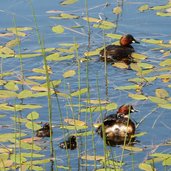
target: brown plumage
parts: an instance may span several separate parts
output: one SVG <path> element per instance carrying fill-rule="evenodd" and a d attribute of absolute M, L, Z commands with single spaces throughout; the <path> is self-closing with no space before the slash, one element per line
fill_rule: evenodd
<path fill-rule="evenodd" d="M 116 62 L 121 61 L 126 63 L 127 64 L 131 64 L 129 63 L 133 62 L 133 57 L 132 59 L 131 54 L 135 51 L 133 47 L 130 45 L 134 42 L 135 43 L 140 43 L 136 40 L 135 40 L 133 36 L 129 34 L 122 36 L 120 40 L 120 45 L 109 45 L 100 51 L 100 56 L 101 60 L 105 61 L 106 60 L 108 62 Z"/>
<path fill-rule="evenodd" d="M 102 138 L 105 136 L 106 142 L 107 144 L 112 146 L 113 145 L 123 144 L 125 142 L 123 141 L 128 142 L 131 140 L 131 136 L 135 134 L 135 123 L 130 119 L 129 114 L 135 111 L 133 107 L 130 105 L 122 105 L 118 110 L 116 114 L 113 114 L 106 117 L 103 122 L 102 125 L 99 126 L 96 131 Z"/>

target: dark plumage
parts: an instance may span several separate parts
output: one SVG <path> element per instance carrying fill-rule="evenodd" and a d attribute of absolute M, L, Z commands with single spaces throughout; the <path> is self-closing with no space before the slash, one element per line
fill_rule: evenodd
<path fill-rule="evenodd" d="M 50 137 L 50 128 L 49 123 L 45 123 L 42 128 L 36 131 L 36 136 L 39 137 Z"/>
<path fill-rule="evenodd" d="M 129 118 L 129 114 L 135 111 L 133 107 L 130 105 L 122 105 L 118 110 L 116 114 L 112 114 L 106 117 L 103 122 L 102 125 L 99 126 L 96 131 L 102 138 L 105 136 L 106 142 L 109 145 L 115 145 L 122 144 L 125 142 L 123 141 L 129 142 L 131 138 L 131 136 L 135 134 L 135 123 Z"/>
<path fill-rule="evenodd" d="M 69 149 L 73 150 L 77 148 L 77 145 L 76 136 L 72 136 L 68 138 L 69 139 L 65 141 L 60 143 L 59 146 L 60 148 L 65 149 Z"/>
<path fill-rule="evenodd" d="M 127 64 L 131 64 L 129 63 L 133 62 L 133 57 L 132 59 L 131 54 L 135 51 L 133 47 L 132 48 L 131 43 L 136 42 L 134 43 L 139 43 L 139 42 L 135 40 L 133 36 L 129 34 L 122 36 L 120 40 L 120 45 L 109 45 L 100 51 L 100 57 L 104 62 L 106 58 L 107 63 L 108 62 L 116 62 L 121 61 L 126 63 Z"/>

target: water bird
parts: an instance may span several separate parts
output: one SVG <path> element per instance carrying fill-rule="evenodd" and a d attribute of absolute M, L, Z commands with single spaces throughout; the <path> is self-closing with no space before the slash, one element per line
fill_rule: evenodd
<path fill-rule="evenodd" d="M 123 35 L 120 39 L 120 45 L 109 45 L 100 51 L 100 56 L 101 60 L 109 62 L 114 62 L 112 63 L 119 62 L 123 62 L 127 64 L 128 65 L 132 62 L 134 62 L 133 58 L 131 56 L 132 53 L 135 52 L 134 48 L 130 45 L 133 43 L 140 43 L 130 34 L 125 34 L 127 35 Z"/>
<path fill-rule="evenodd" d="M 50 127 L 49 123 L 45 123 L 43 126 L 43 127 L 36 131 L 36 136 L 39 137 L 50 137 Z"/>
<path fill-rule="evenodd" d="M 73 150 L 77 148 L 77 145 L 76 136 L 71 136 L 68 138 L 69 139 L 65 141 L 60 143 L 59 146 L 60 148 L 65 149 L 69 149 Z"/>
<path fill-rule="evenodd" d="M 135 124 L 130 118 L 130 113 L 132 113 L 136 111 L 133 107 L 132 105 L 128 105 L 124 104 L 125 105 L 120 106 L 116 114 L 112 114 L 103 119 L 103 123 L 98 127 L 96 131 L 102 138 L 105 136 L 106 144 L 112 146 L 123 144 L 124 144 L 125 141 L 127 143 L 134 140 L 135 139 L 131 139 L 131 136 L 135 134 Z"/>

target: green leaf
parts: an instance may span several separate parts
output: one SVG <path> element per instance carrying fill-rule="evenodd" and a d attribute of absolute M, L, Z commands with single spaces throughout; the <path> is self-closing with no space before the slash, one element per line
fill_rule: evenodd
<path fill-rule="evenodd" d="M 162 89 L 156 89 L 155 92 L 157 97 L 164 99 L 165 98 L 169 97 L 169 94 L 166 90 Z"/>
<path fill-rule="evenodd" d="M 84 56 L 88 57 L 93 56 L 99 55 L 99 53 L 102 48 L 99 48 L 92 51 L 84 52 Z"/>
<path fill-rule="evenodd" d="M 139 66 L 142 68 L 147 69 L 151 69 L 155 67 L 151 64 L 147 63 L 138 63 L 138 67 Z"/>
<path fill-rule="evenodd" d="M 139 169 L 146 171 L 155 171 L 157 169 L 154 169 L 151 165 L 144 163 L 140 163 L 139 165 Z"/>
<path fill-rule="evenodd" d="M 35 131 L 40 129 L 41 127 L 39 124 L 29 121 L 27 122 L 26 122 L 25 126 L 29 129 L 34 130 Z"/>
<path fill-rule="evenodd" d="M 149 57 L 147 57 L 147 56 L 142 54 L 136 53 L 132 53 L 131 55 L 134 59 L 143 60 Z"/>
<path fill-rule="evenodd" d="M 17 54 L 16 53 L 15 58 L 31 58 L 41 56 L 41 54 L 33 53 L 31 54 Z"/>
<path fill-rule="evenodd" d="M 117 62 L 112 65 L 112 66 L 122 69 L 128 69 L 129 67 L 126 63 L 122 62 Z"/>
<path fill-rule="evenodd" d="M 139 85 L 130 85 L 126 86 L 120 86 L 114 89 L 121 90 L 127 90 L 138 89 L 139 87 Z"/>
<path fill-rule="evenodd" d="M 59 3 L 62 5 L 70 5 L 75 3 L 79 0 L 64 0 Z"/>
<path fill-rule="evenodd" d="M 117 15 L 122 13 L 122 8 L 118 6 L 118 7 L 113 8 L 113 13 Z"/>
<path fill-rule="evenodd" d="M 107 33 L 109 34 L 105 34 L 105 36 L 113 39 L 119 39 L 123 36 L 119 34 L 115 34 Z"/>
<path fill-rule="evenodd" d="M 35 120 L 39 118 L 39 113 L 38 113 L 34 111 L 32 112 L 27 115 L 27 119 L 31 120 Z"/>
<path fill-rule="evenodd" d="M 170 157 L 166 159 L 162 162 L 163 167 L 164 166 L 171 166 L 171 157 Z"/>
<path fill-rule="evenodd" d="M 16 91 L 19 90 L 18 86 L 13 82 L 15 81 L 9 81 L 4 87 L 8 90 L 12 91 Z"/>
<path fill-rule="evenodd" d="M 74 76 L 76 74 L 75 70 L 70 70 L 66 71 L 63 75 L 64 78 L 68 78 Z"/>
<path fill-rule="evenodd" d="M 158 97 L 149 96 L 148 99 L 154 103 L 160 104 L 164 104 L 168 103 L 168 101 L 160 98 Z"/>
<path fill-rule="evenodd" d="M 165 60 L 161 62 L 160 61 L 160 66 L 171 66 L 171 59 L 167 59 Z"/>
<path fill-rule="evenodd" d="M 85 160 L 94 160 L 92 161 L 97 160 L 95 161 L 101 160 L 105 160 L 105 156 L 99 156 L 95 155 L 97 156 L 89 155 L 84 155 L 80 157 L 82 158 L 80 159 Z"/>
<path fill-rule="evenodd" d="M 146 96 L 138 94 L 128 94 L 128 96 L 136 100 L 147 100 L 148 98 Z"/>
<path fill-rule="evenodd" d="M 128 80 L 128 81 L 136 83 L 141 83 L 148 82 L 152 82 L 156 80 L 158 78 L 156 77 L 145 77 L 143 78 L 133 78 Z"/>
<path fill-rule="evenodd" d="M 52 56 L 47 56 L 46 60 L 47 59 L 49 61 L 60 61 L 69 60 L 75 57 L 74 55 L 69 55 L 65 56 L 61 56 L 57 57 L 56 55 L 56 57 Z"/>
<path fill-rule="evenodd" d="M 11 154 L 10 157 L 11 161 L 12 161 L 19 164 L 19 163 L 23 163 L 27 161 L 27 159 L 19 154 Z"/>
<path fill-rule="evenodd" d="M 58 15 L 60 16 L 51 16 L 48 18 L 57 19 L 77 19 L 80 17 L 72 14 L 62 13 L 60 14 Z"/>
<path fill-rule="evenodd" d="M 81 89 L 72 93 L 71 92 L 71 96 L 79 96 L 88 92 L 88 88 L 85 88 Z"/>
<path fill-rule="evenodd" d="M 74 130 L 78 130 L 87 129 L 89 127 L 85 125 L 86 126 L 67 126 L 63 125 L 65 126 L 60 126 L 61 129 Z"/>
<path fill-rule="evenodd" d="M 53 26 L 52 29 L 52 31 L 58 34 L 62 34 L 64 31 L 64 27 L 61 25 L 56 25 L 58 26 Z"/>
<path fill-rule="evenodd" d="M 171 7 L 171 3 L 167 3 L 169 4 L 156 6 L 149 8 L 152 10 L 163 10 Z"/>
<path fill-rule="evenodd" d="M 171 16 L 171 12 L 157 12 L 156 15 L 159 16 L 166 17 L 170 17 Z"/>
<path fill-rule="evenodd" d="M 113 110 L 117 108 L 117 104 L 115 103 L 110 103 L 105 106 L 105 107 L 107 111 Z"/>
<path fill-rule="evenodd" d="M 26 109 L 35 109 L 43 107 L 42 106 L 34 104 L 16 104 L 18 105 L 14 105 L 14 109 L 17 111 L 23 110 Z"/>
<path fill-rule="evenodd" d="M 17 97 L 17 93 L 12 91 L 6 90 L 0 90 L 0 98 L 12 98 Z"/>
<path fill-rule="evenodd" d="M 142 39 L 141 41 L 146 43 L 155 44 L 162 44 L 163 42 L 163 40 L 151 39 Z"/>
<path fill-rule="evenodd" d="M 136 152 L 142 152 L 143 150 L 143 148 L 136 147 L 132 146 L 122 146 L 121 148 L 125 150 Z"/>
<path fill-rule="evenodd" d="M 74 119 L 73 119 L 68 118 L 64 119 L 64 122 L 68 123 L 69 125 L 78 126 L 86 126 L 86 123 L 82 121 Z"/>
<path fill-rule="evenodd" d="M 164 103 L 162 104 L 158 104 L 159 107 L 167 109 L 171 109 L 171 104 L 169 103 Z"/>
<path fill-rule="evenodd" d="M 1 55 L 5 55 L 4 58 L 7 57 L 13 57 L 15 53 L 14 50 L 10 49 L 9 47 L 1 46 L 0 47 L 0 52 L 1 56 L 0 57 L 4 57 Z"/>
<path fill-rule="evenodd" d="M 11 40 L 8 42 L 7 42 L 5 46 L 10 48 L 20 44 L 20 39 L 18 38 Z"/>
<path fill-rule="evenodd" d="M 33 96 L 33 94 L 31 90 L 24 90 L 22 91 L 18 94 L 18 98 L 21 99 L 28 98 Z"/>
<path fill-rule="evenodd" d="M 97 23 L 101 21 L 100 19 L 89 17 L 83 17 L 82 19 L 87 21 L 88 22 L 93 22 Z"/>
<path fill-rule="evenodd" d="M 141 12 L 143 12 L 149 9 L 149 5 L 147 4 L 145 4 L 141 6 L 137 9 Z"/>
<path fill-rule="evenodd" d="M 93 24 L 94 29 L 95 28 L 106 29 L 112 29 L 116 27 L 116 24 L 113 23 L 108 21 L 103 21 L 103 20 L 97 24 Z"/>
<path fill-rule="evenodd" d="M 92 107 L 83 108 L 79 111 L 82 112 L 90 112 L 88 113 L 95 112 L 99 112 L 107 109 L 106 108 L 105 106 L 90 106 Z"/>

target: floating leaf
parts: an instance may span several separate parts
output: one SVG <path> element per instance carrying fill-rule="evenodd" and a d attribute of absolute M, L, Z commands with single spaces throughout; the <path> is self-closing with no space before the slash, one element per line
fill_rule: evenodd
<path fill-rule="evenodd" d="M 79 120 L 66 118 L 65 120 L 64 118 L 64 122 L 65 122 L 71 125 L 78 126 L 85 126 L 87 124 L 84 122 Z"/>
<path fill-rule="evenodd" d="M 71 92 L 71 96 L 79 96 L 88 92 L 88 88 L 85 88 L 81 89 L 72 93 Z"/>
<path fill-rule="evenodd" d="M 83 108 L 79 111 L 82 112 L 90 112 L 88 113 L 95 112 L 99 112 L 107 109 L 106 108 L 105 106 L 90 106 L 92 107 Z"/>
<path fill-rule="evenodd" d="M 48 18 L 57 19 L 77 19 L 80 17 L 72 14 L 62 13 L 60 14 L 58 15 L 60 16 L 51 16 Z"/>
<path fill-rule="evenodd" d="M 110 102 L 106 100 L 97 99 L 99 100 L 85 100 L 84 102 L 91 104 L 96 104 L 94 105 L 99 104 L 108 104 Z"/>
<path fill-rule="evenodd" d="M 51 56 L 47 56 L 47 60 L 50 61 L 60 61 L 69 60 L 75 57 L 74 55 L 68 55 L 66 56 L 61 56 L 57 57 L 56 55 L 55 59 L 53 55 L 53 57 Z"/>
<path fill-rule="evenodd" d="M 151 39 L 142 39 L 141 41 L 146 43 L 155 44 L 162 44 L 163 42 L 163 40 Z"/>
<path fill-rule="evenodd" d="M 107 111 L 113 110 L 117 108 L 117 104 L 115 103 L 109 103 L 111 104 L 107 104 L 105 107 Z"/>
<path fill-rule="evenodd" d="M 171 109 L 171 104 L 169 103 L 162 103 L 164 104 L 161 103 L 157 105 L 159 106 L 159 107 L 167 109 Z"/>
<path fill-rule="evenodd" d="M 171 3 L 167 3 L 169 4 L 156 6 L 149 8 L 152 10 L 163 10 L 171 7 Z"/>
<path fill-rule="evenodd" d="M 35 120 L 39 118 L 39 113 L 38 113 L 34 111 L 32 112 L 27 115 L 27 119 L 31 120 Z"/>
<path fill-rule="evenodd" d="M 15 91 L 19 90 L 18 86 L 12 81 L 9 81 L 4 87 L 8 90 Z"/>
<path fill-rule="evenodd" d="M 18 117 L 11 117 L 12 120 L 18 123 L 24 123 L 28 121 L 27 119 Z"/>
<path fill-rule="evenodd" d="M 145 163 L 144 163 L 140 163 L 139 165 L 139 169 L 146 171 L 154 171 L 157 170 L 150 165 Z"/>
<path fill-rule="evenodd" d="M 120 86 L 115 89 L 119 90 L 128 90 L 137 89 L 141 86 L 137 85 L 130 85 L 126 86 Z"/>
<path fill-rule="evenodd" d="M 136 147 L 132 146 L 123 146 L 120 148 L 124 148 L 122 149 L 135 152 L 142 152 L 143 150 L 143 148 Z"/>
<path fill-rule="evenodd" d="M 64 27 L 61 25 L 56 25 L 58 26 L 53 26 L 52 29 L 52 31 L 58 34 L 62 34 L 64 31 Z"/>
<path fill-rule="evenodd" d="M 42 106 L 34 104 L 16 104 L 18 105 L 14 105 L 14 109 L 17 111 L 23 110 L 26 109 L 35 109 L 43 107 Z"/>
<path fill-rule="evenodd" d="M 33 53 L 31 54 L 17 54 L 16 53 L 15 58 L 31 58 L 41 56 L 41 54 Z"/>
<path fill-rule="evenodd" d="M 171 166 L 171 157 L 170 157 L 166 159 L 162 162 L 163 167 L 164 166 Z"/>
<path fill-rule="evenodd" d="M 85 125 L 86 126 L 60 126 L 60 128 L 70 130 L 78 130 L 87 129 L 89 127 Z"/>
<path fill-rule="evenodd" d="M 11 160 L 3 160 L 1 159 L 0 165 L 0 169 L 5 170 L 7 170 L 4 168 L 9 168 L 13 165 L 13 161 Z"/>
<path fill-rule="evenodd" d="M 46 52 L 50 52 L 55 50 L 55 48 L 45 48 L 43 49 L 44 48 L 33 51 L 35 52 L 40 52 L 38 53 Z"/>
<path fill-rule="evenodd" d="M 168 103 L 168 101 L 158 97 L 149 96 L 148 99 L 154 103 L 160 104 L 164 104 Z"/>
<path fill-rule="evenodd" d="M 118 7 L 113 8 L 113 13 L 117 15 L 122 13 L 122 8 L 118 6 Z"/>
<path fill-rule="evenodd" d="M 11 40 L 8 42 L 7 42 L 5 46 L 10 48 L 16 46 L 16 45 L 20 45 L 20 39 L 18 38 Z"/>
<path fill-rule="evenodd" d="M 71 170 L 71 168 L 66 166 L 57 165 L 56 167 L 58 171 L 60 169 L 65 170 Z"/>
<path fill-rule="evenodd" d="M 166 90 L 162 89 L 156 89 L 155 92 L 157 97 L 164 99 L 165 98 L 169 97 L 169 94 Z"/>
<path fill-rule="evenodd" d="M 26 122 L 25 126 L 29 129 L 34 130 L 35 131 L 40 129 L 41 127 L 39 124 L 29 121 L 27 122 Z"/>
<path fill-rule="evenodd" d="M 151 69 L 155 67 L 151 64 L 147 63 L 138 63 L 138 67 L 139 66 L 145 69 Z"/>
<path fill-rule="evenodd" d="M 29 78 L 27 79 L 40 80 L 46 80 L 46 77 L 44 76 L 30 76 L 26 78 Z"/>
<path fill-rule="evenodd" d="M 145 77 L 143 78 L 133 78 L 128 80 L 128 81 L 136 83 L 141 83 L 148 82 L 152 82 L 156 80 L 158 78 L 156 77 Z"/>
<path fill-rule="evenodd" d="M 63 75 L 64 78 L 66 78 L 74 76 L 76 74 L 75 70 L 70 70 L 66 71 Z"/>
<path fill-rule="evenodd" d="M 89 22 L 97 22 L 97 23 L 101 21 L 100 19 L 89 17 L 83 17 L 83 20 L 85 20 Z"/>
<path fill-rule="evenodd" d="M 115 34 L 107 33 L 109 34 L 105 34 L 105 36 L 115 39 L 119 39 L 123 36 L 119 34 Z"/>
<path fill-rule="evenodd" d="M 170 17 L 171 16 L 171 12 L 157 12 L 156 14 L 157 16 Z"/>
<path fill-rule="evenodd" d="M 171 66 L 171 59 L 167 59 L 165 60 L 161 62 L 160 61 L 160 66 Z"/>
<path fill-rule="evenodd" d="M 103 20 L 98 23 L 99 24 L 94 24 L 93 26 L 94 28 L 107 29 L 112 29 L 116 27 L 116 24 L 113 23 L 108 21 L 103 21 Z"/>
<path fill-rule="evenodd" d="M 146 96 L 138 94 L 128 94 L 128 96 L 134 99 L 139 100 L 147 100 L 148 98 Z"/>
<path fill-rule="evenodd" d="M 112 66 L 122 69 L 128 69 L 129 67 L 126 63 L 122 62 L 117 62 L 112 65 Z"/>
<path fill-rule="evenodd" d="M 2 58 L 3 56 L 1 55 L 4 55 L 4 59 L 6 57 L 10 57 L 14 56 L 15 53 L 14 50 L 10 49 L 9 47 L 1 46 L 0 47 L 0 53 Z"/>
<path fill-rule="evenodd" d="M 136 53 L 132 53 L 131 55 L 134 59 L 143 60 L 147 58 L 147 56 L 142 54 Z"/>
<path fill-rule="evenodd" d="M 80 159 L 85 160 L 95 160 L 97 161 L 101 160 L 105 160 L 105 156 L 96 156 L 88 155 L 84 155 L 80 157 L 82 158 Z"/>
<path fill-rule="evenodd" d="M 12 98 L 17 97 L 17 93 L 12 91 L 6 90 L 0 90 L 0 98 Z"/>
<path fill-rule="evenodd" d="M 141 6 L 137 9 L 141 12 L 143 12 L 149 9 L 149 5 L 147 4 L 145 4 Z"/>
<path fill-rule="evenodd" d="M 140 73 L 142 72 L 142 70 L 140 66 L 139 67 L 138 63 L 131 63 L 130 66 L 131 69 L 136 71 Z"/>
<path fill-rule="evenodd" d="M 70 5 L 75 3 L 79 0 L 64 0 L 59 3 L 62 5 Z"/>
<path fill-rule="evenodd" d="M 99 55 L 99 53 L 102 48 L 99 48 L 92 51 L 89 51 L 84 53 L 84 56 L 88 57 L 93 56 Z"/>

